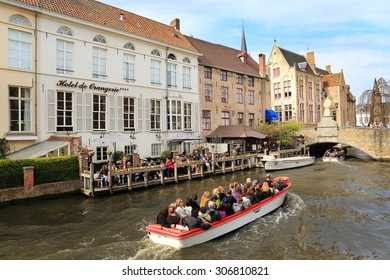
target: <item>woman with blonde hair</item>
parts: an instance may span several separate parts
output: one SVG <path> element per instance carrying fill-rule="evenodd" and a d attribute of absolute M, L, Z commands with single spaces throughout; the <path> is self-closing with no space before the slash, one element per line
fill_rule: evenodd
<path fill-rule="evenodd" d="M 202 208 L 203 206 L 204 208 L 206 203 L 210 198 L 210 193 L 209 191 L 205 191 L 202 196 L 199 206 Z"/>

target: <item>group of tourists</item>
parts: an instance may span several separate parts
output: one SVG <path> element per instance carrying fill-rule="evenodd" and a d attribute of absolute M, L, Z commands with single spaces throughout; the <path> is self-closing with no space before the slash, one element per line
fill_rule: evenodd
<path fill-rule="evenodd" d="M 341 149 L 327 149 L 324 154 L 323 157 L 336 157 L 345 158 L 346 156 L 346 151 L 345 149 L 339 150 Z"/>
<path fill-rule="evenodd" d="M 199 203 L 197 194 L 187 198 L 185 202 L 182 198 L 177 198 L 176 201 L 162 208 L 156 217 L 157 223 L 164 227 L 184 229 L 186 230 L 198 228 L 208 229 L 214 221 L 218 221 L 237 212 L 242 211 L 259 202 L 269 197 L 274 195 L 285 188 L 288 185 L 280 178 L 273 181 L 268 173 L 266 177 L 263 181 L 256 179 L 247 178 L 244 184 L 237 182 L 231 183 L 225 194 L 225 189 L 222 185 L 213 189 L 211 193 L 209 191 L 205 191 L 202 196 Z"/>

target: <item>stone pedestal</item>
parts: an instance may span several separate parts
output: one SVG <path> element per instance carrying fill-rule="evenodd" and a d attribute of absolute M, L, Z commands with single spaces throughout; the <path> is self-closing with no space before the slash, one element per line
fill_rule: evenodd
<path fill-rule="evenodd" d="M 337 137 L 338 135 L 338 125 L 336 121 L 334 120 L 333 120 L 332 116 L 323 116 L 321 121 L 318 124 L 317 128 L 319 137 Z"/>

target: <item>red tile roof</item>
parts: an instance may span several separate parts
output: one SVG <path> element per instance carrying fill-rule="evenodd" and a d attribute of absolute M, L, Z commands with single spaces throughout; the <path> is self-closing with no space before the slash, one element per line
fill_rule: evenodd
<path fill-rule="evenodd" d="M 202 55 L 199 59 L 199 64 L 206 66 L 227 70 L 242 74 L 247 74 L 253 76 L 259 77 L 259 66 L 257 62 L 250 56 L 248 56 L 248 63 L 243 63 L 239 57 L 244 52 L 235 49 L 205 41 L 192 37 L 186 36 L 187 38 L 192 44 Z"/>
<path fill-rule="evenodd" d="M 159 41 L 166 44 L 196 52 L 196 50 L 181 33 L 172 27 L 121 9 L 93 0 L 15 0 L 18 2 L 70 17 L 92 23 L 141 36 L 150 39 Z M 122 13 L 124 20 L 119 20 Z"/>
<path fill-rule="evenodd" d="M 332 74 L 324 75 L 323 78 L 323 82 L 325 87 L 330 87 L 342 85 L 343 74 L 341 73 L 335 73 L 337 74 Z"/>

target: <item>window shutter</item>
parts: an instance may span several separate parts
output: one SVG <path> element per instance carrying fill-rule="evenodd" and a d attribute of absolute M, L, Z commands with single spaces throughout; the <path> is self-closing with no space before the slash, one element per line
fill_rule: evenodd
<path fill-rule="evenodd" d="M 56 92 L 53 90 L 47 90 L 47 132 L 55 132 L 56 130 Z"/>
<path fill-rule="evenodd" d="M 116 101 L 117 101 L 116 105 L 117 117 L 117 127 L 118 131 L 123 131 L 124 129 L 123 112 L 123 96 L 116 96 Z"/>
<path fill-rule="evenodd" d="M 85 131 L 84 130 L 84 120 L 83 103 L 83 93 L 79 92 L 76 92 L 76 131 L 81 132 Z"/>
<path fill-rule="evenodd" d="M 115 101 L 116 103 L 116 99 L 114 95 L 109 95 L 109 130 L 112 131 L 116 131 L 116 106 Z"/>
<path fill-rule="evenodd" d="M 149 98 L 145 98 L 145 117 L 144 115 L 145 123 L 145 129 L 146 131 L 150 131 L 151 130 L 150 115 L 150 100 Z"/>
<path fill-rule="evenodd" d="M 192 114 L 193 125 L 192 126 L 194 130 L 195 131 L 199 131 L 199 105 L 198 103 L 194 103 L 194 108 Z"/>
<path fill-rule="evenodd" d="M 85 131 L 92 131 L 93 126 L 92 117 L 92 105 L 93 107 L 92 94 L 90 93 L 85 93 Z"/>
<path fill-rule="evenodd" d="M 143 102 L 142 98 L 138 98 L 137 100 L 138 108 L 137 116 L 138 120 L 138 126 L 137 130 L 139 131 L 143 131 Z"/>

